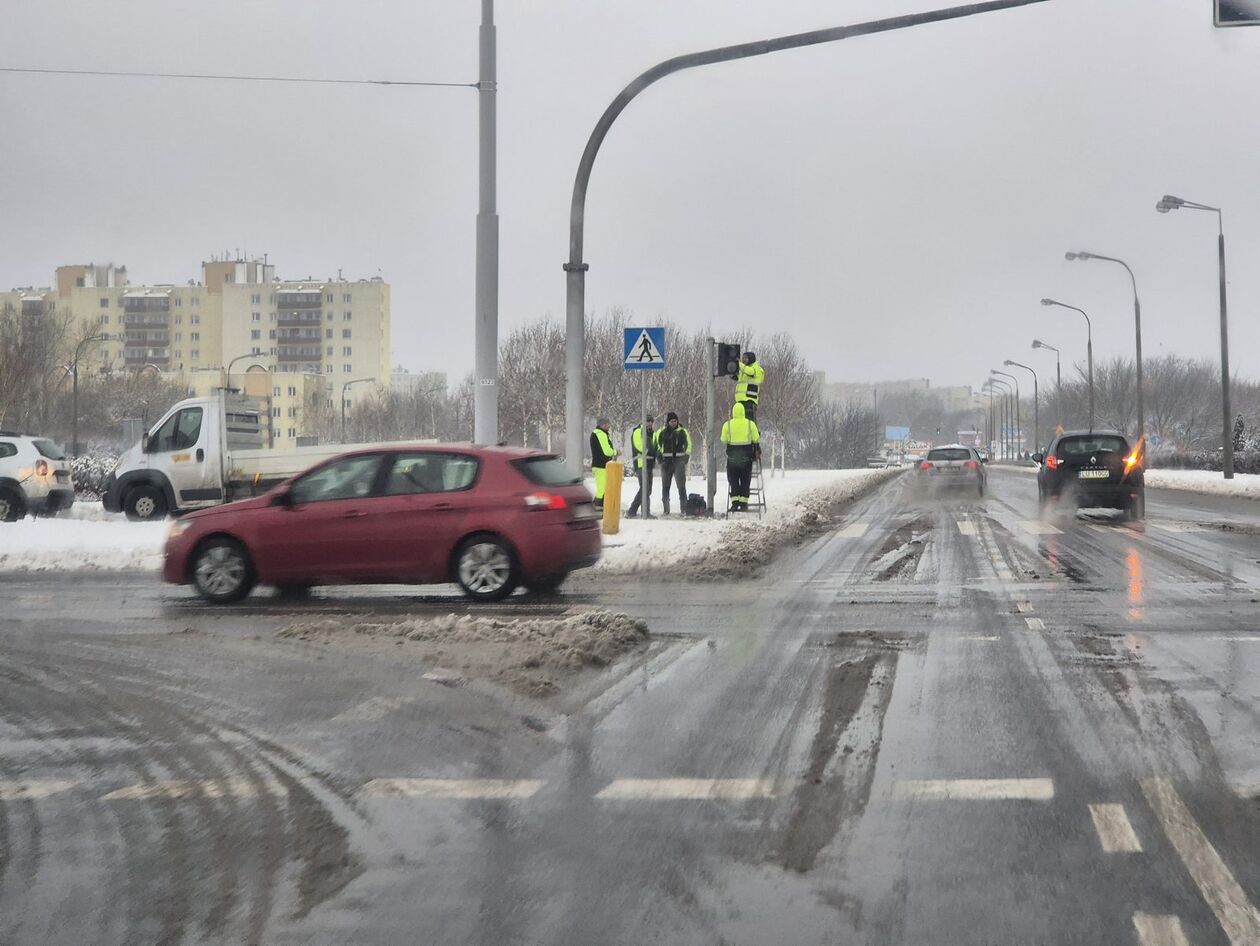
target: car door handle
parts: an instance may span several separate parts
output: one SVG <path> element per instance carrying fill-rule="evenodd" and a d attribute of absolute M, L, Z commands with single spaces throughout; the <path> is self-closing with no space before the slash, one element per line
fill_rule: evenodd
<path fill-rule="evenodd" d="M 437 510 L 445 510 L 453 508 L 453 504 L 449 502 L 440 502 L 434 504 L 430 509 Z"/>
<path fill-rule="evenodd" d="M 352 510 L 344 514 L 344 518 L 350 519 L 353 518 L 359 518 L 366 517 L 368 513 L 356 510 Z"/>
<path fill-rule="evenodd" d="M 197 462 L 204 462 L 205 456 L 204 449 L 198 448 L 196 452 L 196 458 Z"/>

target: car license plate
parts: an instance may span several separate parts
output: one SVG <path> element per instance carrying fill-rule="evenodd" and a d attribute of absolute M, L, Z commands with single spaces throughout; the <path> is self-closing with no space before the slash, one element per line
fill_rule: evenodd
<path fill-rule="evenodd" d="M 592 519 L 599 518 L 600 514 L 595 508 L 593 504 L 585 503 L 575 505 L 574 510 L 574 515 L 576 519 Z"/>
<path fill-rule="evenodd" d="M 1091 469 L 1079 471 L 1078 478 L 1087 479 L 1103 479 L 1110 477 L 1110 471 L 1106 470 L 1098 470 Z"/>

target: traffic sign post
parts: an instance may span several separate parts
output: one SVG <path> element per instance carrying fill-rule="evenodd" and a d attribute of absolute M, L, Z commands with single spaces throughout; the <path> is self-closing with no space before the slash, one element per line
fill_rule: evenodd
<path fill-rule="evenodd" d="M 623 329 L 624 369 L 643 372 L 647 370 L 662 370 L 666 367 L 664 327 L 635 327 Z M 641 506 L 644 520 L 652 518 L 650 510 L 651 502 L 648 481 L 648 458 L 651 446 L 647 429 L 647 376 L 644 372 L 640 376 L 641 394 L 641 416 L 639 429 L 642 442 L 641 465 L 639 472 Z M 633 433 L 631 434 L 631 458 L 633 463 Z"/>

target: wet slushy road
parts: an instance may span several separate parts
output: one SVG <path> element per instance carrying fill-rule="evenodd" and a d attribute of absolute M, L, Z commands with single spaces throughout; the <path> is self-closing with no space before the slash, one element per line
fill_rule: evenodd
<path fill-rule="evenodd" d="M 646 617 L 657 641 L 647 653 L 561 699 L 531 700 L 485 685 L 460 686 L 380 650 L 276 639 L 275 630 L 295 619 L 440 614 L 466 608 L 457 598 L 335 589 L 300 605 L 256 595 L 239 608 L 208 610 L 149 576 L 2 576 L 0 589 L 0 942 L 559 943 L 1260 944 L 1260 805 L 1260 503 L 1150 492 L 1146 527 L 1090 516 L 1038 520 L 1033 477 L 994 470 L 985 499 L 916 500 L 904 477 L 850 506 L 835 530 L 779 558 L 763 577 L 704 586 L 585 576 L 560 603 L 515 599 L 501 611 L 522 615 L 593 603 Z"/>

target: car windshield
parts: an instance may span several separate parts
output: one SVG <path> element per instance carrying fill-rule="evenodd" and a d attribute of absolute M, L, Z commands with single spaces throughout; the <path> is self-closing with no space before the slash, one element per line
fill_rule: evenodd
<path fill-rule="evenodd" d="M 971 458 L 970 453 L 966 448 L 943 448 L 930 451 L 927 458 L 930 461 L 964 461 Z"/>
<path fill-rule="evenodd" d="M 557 486 L 578 484 L 582 481 L 573 475 L 564 461 L 555 456 L 535 456 L 512 461 L 511 465 L 533 484 L 544 486 Z"/>
<path fill-rule="evenodd" d="M 38 452 L 44 457 L 55 460 L 61 460 L 66 458 L 65 452 L 58 444 L 51 440 L 45 439 L 36 439 L 33 443 Z"/>
<path fill-rule="evenodd" d="M 1092 435 L 1088 436 L 1076 436 L 1063 438 L 1055 451 L 1061 457 L 1075 457 L 1106 453 L 1127 453 L 1128 447 L 1127 442 L 1121 437 L 1113 435 Z"/>

